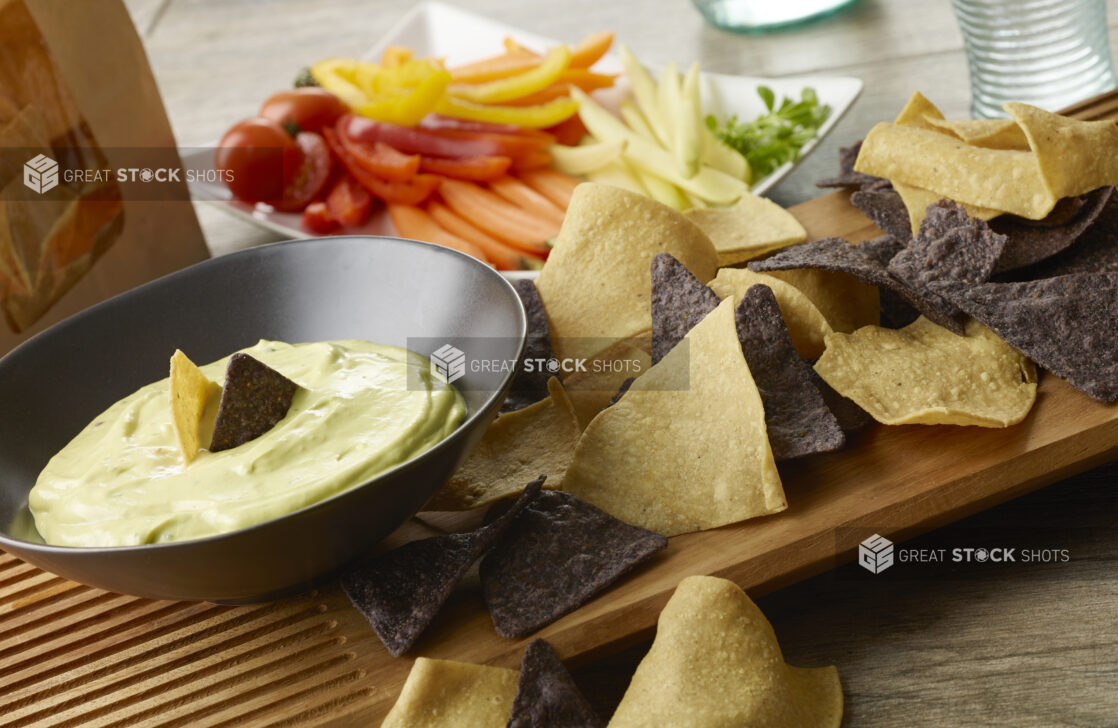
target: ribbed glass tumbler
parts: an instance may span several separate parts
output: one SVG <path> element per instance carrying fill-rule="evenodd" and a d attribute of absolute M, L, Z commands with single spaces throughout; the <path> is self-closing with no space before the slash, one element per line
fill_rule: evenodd
<path fill-rule="evenodd" d="M 953 0 L 954 8 L 964 38 L 972 88 L 972 113 L 977 118 L 1005 117 L 1002 104 L 1012 101 L 1028 103 L 1050 110 L 1055 110 L 1118 87 L 1109 46 L 1105 0 Z"/>

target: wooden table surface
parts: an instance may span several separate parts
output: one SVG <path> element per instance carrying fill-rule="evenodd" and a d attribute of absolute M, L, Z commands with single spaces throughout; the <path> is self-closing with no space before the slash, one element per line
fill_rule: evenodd
<path fill-rule="evenodd" d="M 789 662 L 807 666 L 837 664 L 848 700 L 844 725 L 861 727 L 958 726 L 1118 726 L 1118 532 L 1114 518 L 1118 505 L 1118 464 L 1112 463 L 938 531 L 906 546 L 965 547 L 1007 540 L 1027 546 L 1068 549 L 1071 561 L 1045 566 L 965 566 L 910 578 L 867 579 L 850 565 L 763 598 L 759 603 L 773 623 Z M 591 30 L 612 29 L 647 63 L 700 61 L 704 70 L 774 76 L 829 73 L 858 76 L 866 83 L 861 98 L 816 151 L 769 195 L 786 207 L 819 195 L 812 182 L 834 171 L 837 149 L 860 138 L 875 121 L 892 118 L 914 88 L 922 91 L 952 117 L 968 116 L 969 88 L 961 38 L 948 0 L 863 0 L 837 16 L 793 30 L 761 36 L 734 35 L 708 27 L 687 0 L 565 0 L 561 3 L 518 0 L 457 0 L 461 7 L 537 33 L 573 42 Z M 288 85 L 297 69 L 325 56 L 361 55 L 414 5 L 401 0 L 126 0 L 143 38 L 180 146 L 211 144 L 235 120 L 253 115 L 265 96 Z M 582 669 L 575 676 L 605 713 L 613 708 L 646 644 Z M 278 239 L 274 235 L 201 204 L 198 211 L 214 254 Z M 1118 43 L 1118 0 L 1107 0 L 1112 48 Z"/>

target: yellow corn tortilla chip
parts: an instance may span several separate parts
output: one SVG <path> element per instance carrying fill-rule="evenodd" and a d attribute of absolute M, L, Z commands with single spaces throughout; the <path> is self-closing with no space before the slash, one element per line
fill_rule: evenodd
<path fill-rule="evenodd" d="M 732 300 L 726 300 L 691 330 L 684 340 L 637 380 L 619 401 L 604 410 L 590 423 L 580 439 L 562 488 L 626 522 L 669 536 L 716 527 L 784 510 L 786 502 L 767 436 L 762 402 L 738 341 Z"/>
<path fill-rule="evenodd" d="M 1030 147 L 1021 129 L 1015 121 L 1007 119 L 988 119 L 948 121 L 936 106 L 916 90 L 893 122 L 898 125 L 909 126 L 942 132 L 972 145 L 995 149 L 1012 149 L 1029 151 Z"/>
<path fill-rule="evenodd" d="M 548 317 L 554 350 L 560 359 L 594 356 L 614 342 L 651 329 L 650 294 L 652 257 L 668 251 L 704 282 L 715 276 L 718 255 L 707 235 L 678 211 L 636 193 L 603 184 L 584 183 L 576 187 L 554 247 L 536 283 Z"/>
<path fill-rule="evenodd" d="M 382 728 L 504 728 L 509 718 L 517 689 L 519 673 L 510 669 L 420 657 L 414 663 L 399 697 L 382 724 Z"/>
<path fill-rule="evenodd" d="M 774 632 L 763 613 L 738 586 L 728 580 L 707 576 L 690 576 L 681 582 L 660 615 L 655 640 L 639 666 L 608 728 L 727 728 L 740 726 L 754 728 L 839 728 L 843 713 L 843 694 L 836 667 L 800 668 L 786 665 Z"/>
<path fill-rule="evenodd" d="M 794 286 L 806 296 L 824 316 L 833 330 L 839 332 L 852 332 L 866 325 L 877 325 L 880 320 L 880 295 L 876 286 L 867 285 L 844 273 L 810 269 L 796 269 L 784 271 L 768 271 L 766 275 L 782 280 Z"/>
<path fill-rule="evenodd" d="M 882 424 L 944 424 L 1006 427 L 1024 420 L 1036 398 L 1036 373 L 1032 363 L 985 327 L 972 320 L 967 323 L 964 336 L 958 336 L 922 317 L 899 331 L 869 326 L 850 334 L 833 334 L 826 339 L 827 348 L 814 370 L 837 392 L 852 400 Z"/>
<path fill-rule="evenodd" d="M 645 332 L 640 335 L 618 342 L 588 361 L 584 371 L 573 372 L 565 378 L 566 392 L 578 419 L 580 428 L 584 430 L 597 414 L 607 406 L 626 380 L 638 376 L 651 368 L 651 332 Z"/>
<path fill-rule="evenodd" d="M 919 91 L 914 91 L 904 107 L 898 114 L 894 121 L 897 125 L 936 130 L 935 122 L 944 120 L 945 118 L 941 111 Z"/>
<path fill-rule="evenodd" d="M 934 192 L 895 181 L 893 185 L 907 208 L 913 233 L 915 235 L 924 219 L 929 206 L 939 201 L 943 197 Z M 1002 211 L 963 203 L 962 206 L 969 216 L 985 220 L 989 220 L 1002 214 Z"/>
<path fill-rule="evenodd" d="M 985 148 L 1030 151 L 1030 146 L 1020 126 L 1014 120 L 1002 119 L 949 120 L 925 117 L 927 124 L 939 131 L 950 134 L 968 144 Z"/>
<path fill-rule="evenodd" d="M 218 384 L 208 379 L 202 371 L 180 350 L 176 350 L 170 360 L 170 385 L 169 390 L 172 424 L 185 464 L 189 465 L 201 447 L 203 418 L 209 402 L 216 395 L 220 394 L 221 388 Z"/>
<path fill-rule="evenodd" d="M 489 428 L 479 444 L 445 486 L 430 499 L 423 509 L 431 511 L 457 511 L 480 507 L 522 492 L 525 485 L 543 474 L 548 476 L 547 484 L 557 487 L 564 477 L 581 431 L 574 409 L 558 379 L 551 377 L 548 382 L 549 397 L 519 410 L 500 415 Z"/>
<path fill-rule="evenodd" d="M 1118 125 L 1113 120 L 1085 121 L 1069 118 L 1025 104 L 1009 103 L 1003 107 L 1021 128 L 1039 164 L 1041 174 L 1056 199 L 1081 195 L 1101 187 L 1118 184 Z"/>
<path fill-rule="evenodd" d="M 770 275 L 745 269 L 723 268 L 708 286 L 722 299 L 731 298 L 738 302 L 750 287 L 757 284 L 766 285 L 772 290 L 797 352 L 800 356 L 815 359 L 824 351 L 824 337 L 834 331 L 825 317 L 806 295 L 790 283 Z"/>
<path fill-rule="evenodd" d="M 726 266 L 740 263 L 793 244 L 804 242 L 807 238 L 806 230 L 792 214 L 769 199 L 747 193 L 733 206 L 722 208 L 695 208 L 685 211 L 684 215 L 702 229 L 712 241 L 718 254 L 718 266 Z"/>
<path fill-rule="evenodd" d="M 991 149 L 972 146 L 950 135 L 929 129 L 881 122 L 874 126 L 866 137 L 854 167 L 857 171 L 932 191 L 939 196 L 965 204 L 1009 212 L 1031 219 L 1040 219 L 1047 215 L 1059 198 L 1046 183 L 1036 156 L 1030 151 Z"/>

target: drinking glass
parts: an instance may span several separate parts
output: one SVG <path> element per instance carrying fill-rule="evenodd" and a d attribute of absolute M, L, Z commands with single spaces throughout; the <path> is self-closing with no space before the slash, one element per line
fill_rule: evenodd
<path fill-rule="evenodd" d="M 972 90 L 972 113 L 975 118 L 1006 117 L 1001 105 L 1012 101 L 1028 103 L 1052 111 L 1118 87 L 1109 47 L 1105 0 L 953 0 L 954 9 L 964 38 Z"/>
<path fill-rule="evenodd" d="M 739 32 L 757 32 L 791 25 L 819 18 L 851 5 L 855 0 L 691 0 L 709 23 L 721 29 Z"/>

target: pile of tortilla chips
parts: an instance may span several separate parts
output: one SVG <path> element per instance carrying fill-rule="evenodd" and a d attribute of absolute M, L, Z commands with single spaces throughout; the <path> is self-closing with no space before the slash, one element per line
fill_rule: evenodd
<path fill-rule="evenodd" d="M 799 668 L 786 665 L 771 625 L 749 597 L 731 581 L 696 575 L 682 581 L 660 615 L 655 641 L 635 673 L 609 724 L 613 728 L 656 726 L 704 728 L 715 726 L 755 726 L 767 728 L 838 728 L 843 715 L 843 695 L 836 668 Z M 381 728 L 528 728 L 532 726 L 562 726 L 566 728 L 600 728 L 603 724 L 547 641 L 537 639 L 527 646 L 519 675 L 510 669 L 424 658 L 416 660 L 399 697 Z"/>
<path fill-rule="evenodd" d="M 857 188 L 850 200 L 886 233 L 886 237 L 857 246 L 835 239 L 789 248 L 750 266 L 764 272 L 818 266 L 829 271 L 842 270 L 882 288 L 883 320 L 898 328 L 909 324 L 920 314 L 962 336 L 968 318 L 973 318 L 1024 357 L 1045 368 L 1098 401 L 1118 402 L 1118 265 L 1118 126 L 1110 121 L 1079 121 L 1021 104 L 1006 104 L 1010 119 L 949 121 L 918 92 L 892 124 L 878 124 L 859 146 L 843 151 L 841 175 L 821 184 Z M 856 401 L 874 387 L 866 371 L 834 371 L 834 357 L 819 373 L 840 391 Z M 953 407 L 943 396 L 917 404 L 911 415 L 875 413 L 880 421 L 924 421 L 915 411 Z M 864 348 L 857 360 L 866 362 L 891 335 L 866 335 L 858 343 L 844 338 L 839 346 Z M 935 370 L 946 382 L 953 376 L 962 388 L 969 380 L 963 371 Z M 1002 392 L 1030 390 L 1027 371 L 1022 380 Z M 974 410 L 955 423 L 988 419 Z M 998 415 L 990 423 L 1017 421 Z M 883 392 L 889 383 L 879 380 L 875 385 Z M 970 388 L 976 398 L 983 394 L 977 385 Z M 860 391 L 851 388 L 857 378 Z"/>

